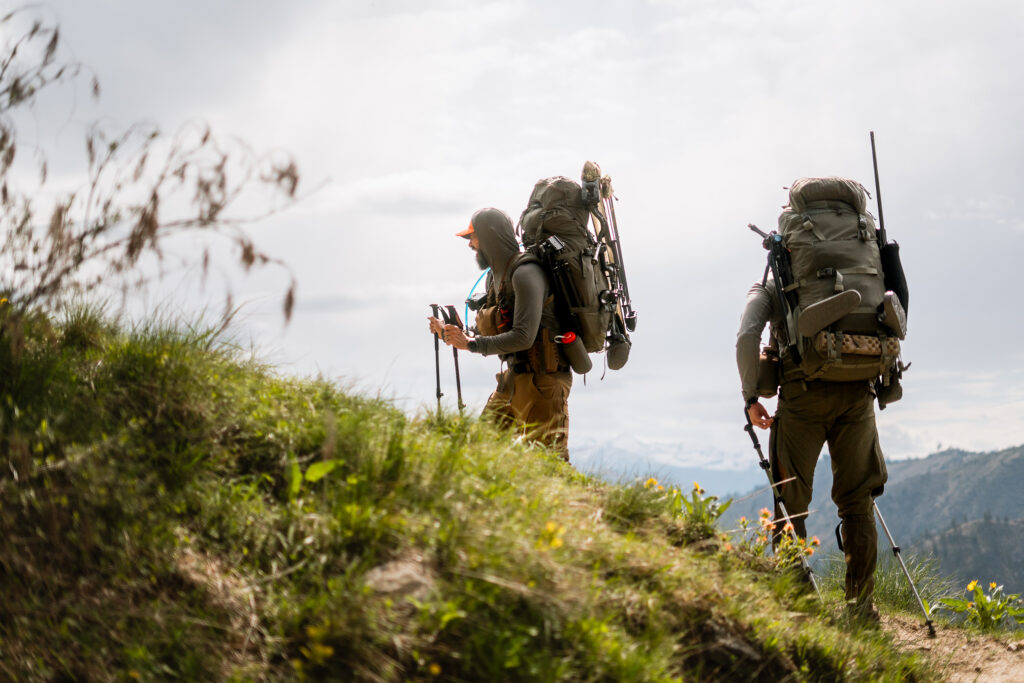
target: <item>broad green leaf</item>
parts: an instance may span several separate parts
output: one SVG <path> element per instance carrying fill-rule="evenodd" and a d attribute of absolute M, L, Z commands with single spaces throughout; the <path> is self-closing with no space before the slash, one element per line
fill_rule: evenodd
<path fill-rule="evenodd" d="M 287 470 L 286 469 L 289 486 L 289 500 L 294 500 L 297 496 L 301 488 L 302 480 L 302 473 L 296 461 L 292 460 Z"/>
<path fill-rule="evenodd" d="M 305 479 L 308 482 L 315 482 L 320 480 L 340 464 L 340 460 L 327 460 L 314 463 L 306 470 Z"/>

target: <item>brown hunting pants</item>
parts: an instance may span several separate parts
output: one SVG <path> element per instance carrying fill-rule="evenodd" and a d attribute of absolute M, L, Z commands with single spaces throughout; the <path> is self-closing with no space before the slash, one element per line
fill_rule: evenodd
<path fill-rule="evenodd" d="M 877 557 L 877 538 L 872 498 L 882 494 L 887 474 L 875 423 L 873 388 L 868 382 L 795 381 L 780 387 L 778 409 L 771 430 L 771 455 L 773 476 L 777 482 L 792 477 L 792 481 L 781 486 L 781 495 L 799 536 L 806 538 L 805 514 L 811 501 L 814 470 L 823 445 L 827 443 L 833 474 L 832 498 L 837 506 L 841 521 L 846 563 L 846 598 L 870 605 Z M 781 519 L 781 511 L 776 503 L 775 517 Z"/>
<path fill-rule="evenodd" d="M 568 399 L 572 383 L 571 372 L 535 373 L 517 373 L 508 368 L 496 375 L 497 387 L 488 400 L 482 414 L 492 416 L 501 425 L 522 431 L 528 439 L 539 441 L 558 453 L 568 462 Z"/>

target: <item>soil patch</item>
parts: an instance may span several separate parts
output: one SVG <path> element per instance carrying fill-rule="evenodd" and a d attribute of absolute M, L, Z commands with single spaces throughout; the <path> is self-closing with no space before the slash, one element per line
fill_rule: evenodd
<path fill-rule="evenodd" d="M 938 624 L 935 638 L 930 638 L 922 621 L 895 615 L 882 615 L 883 629 L 892 636 L 897 647 L 902 651 L 919 653 L 926 658 L 951 682 L 1018 683 L 1024 680 L 1024 636 L 1019 632 L 1012 634 L 984 635 Z"/>

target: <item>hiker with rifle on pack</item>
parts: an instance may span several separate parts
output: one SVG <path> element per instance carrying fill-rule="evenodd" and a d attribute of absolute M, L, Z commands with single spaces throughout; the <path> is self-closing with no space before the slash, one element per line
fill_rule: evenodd
<path fill-rule="evenodd" d="M 635 330 L 637 316 L 630 301 L 613 202 L 611 179 L 592 161 L 585 162 L 580 183 L 562 176 L 540 179 L 534 186 L 515 233 L 509 217 L 496 209 L 482 209 L 474 214 L 467 229 L 456 234 L 467 239 L 482 270 L 490 267 L 484 296 L 466 301 L 476 312 L 476 336 L 470 338 L 460 325 L 445 324 L 431 316 L 430 331 L 453 347 L 487 355 L 498 355 L 508 367 L 497 375 L 497 386 L 483 410 L 497 417 L 501 424 L 523 428 L 528 437 L 541 441 L 568 460 L 568 398 L 573 381 L 570 371 L 584 375 L 593 368 L 588 353 L 603 353 L 606 367 L 618 371 L 627 363 L 632 343 L 628 334 Z M 521 253 L 517 236 L 521 237 L 525 250 Z M 438 372 L 438 401 L 441 396 Z"/>
<path fill-rule="evenodd" d="M 806 538 L 806 515 L 811 499 L 814 470 L 823 446 L 827 442 L 834 480 L 831 493 L 841 520 L 840 547 L 845 551 L 846 566 L 845 592 L 848 612 L 855 619 L 877 624 L 878 614 L 873 605 L 874 572 L 878 553 L 873 499 L 883 493 L 887 472 L 877 432 L 873 402 L 877 399 L 881 408 L 901 397 L 900 378 L 905 367 L 901 361 L 899 340 L 906 336 L 906 282 L 896 254 L 895 265 L 882 266 L 897 244 L 889 244 L 866 207 L 867 192 L 859 182 L 843 178 L 798 178 L 789 189 L 789 202 L 778 219 L 778 231 L 767 234 L 752 225 L 770 254 L 764 276 L 749 289 L 735 346 L 749 433 L 754 438 L 752 426 L 770 430 L 770 479 L 775 489 L 775 520 L 783 519 L 786 510 L 798 536 Z M 776 415 L 770 416 L 758 398 L 779 395 Z M 764 327 L 770 323 L 770 342 L 763 351 L 759 348 Z"/>

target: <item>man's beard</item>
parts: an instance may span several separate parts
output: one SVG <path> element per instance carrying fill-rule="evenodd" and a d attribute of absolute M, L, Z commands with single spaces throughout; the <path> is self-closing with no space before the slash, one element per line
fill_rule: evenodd
<path fill-rule="evenodd" d="M 475 253 L 476 260 L 481 270 L 485 270 L 490 266 L 486 258 L 482 251 L 478 250 Z"/>

